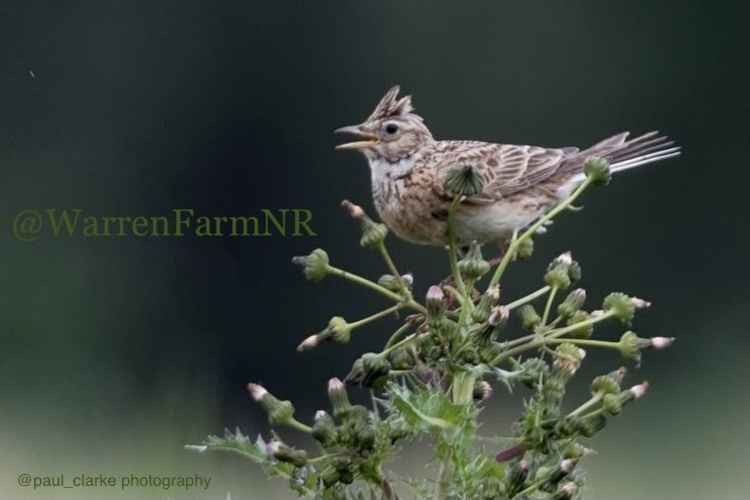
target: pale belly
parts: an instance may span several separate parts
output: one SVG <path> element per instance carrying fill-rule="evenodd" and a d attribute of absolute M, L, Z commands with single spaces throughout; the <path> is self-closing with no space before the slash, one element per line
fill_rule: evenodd
<path fill-rule="evenodd" d="M 472 242 L 487 243 L 508 239 L 514 231 L 526 227 L 542 215 L 549 205 L 545 204 L 519 202 L 519 199 L 510 198 L 493 204 L 461 206 L 456 212 L 454 227 L 457 243 L 462 246 Z M 385 204 L 376 202 L 376 206 L 381 218 L 396 235 L 412 243 L 443 246 L 447 244 L 447 204 L 433 197 L 427 199 L 407 198 Z"/>

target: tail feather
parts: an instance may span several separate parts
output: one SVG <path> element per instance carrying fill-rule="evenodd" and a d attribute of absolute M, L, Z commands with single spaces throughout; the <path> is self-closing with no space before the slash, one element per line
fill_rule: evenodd
<path fill-rule="evenodd" d="M 618 172 L 674 157 L 680 155 L 682 149 L 666 136 L 660 135 L 658 131 L 652 131 L 628 140 L 629 132 L 625 132 L 615 135 L 596 144 L 589 148 L 578 153 L 570 161 L 571 169 L 578 172 L 571 179 L 571 184 L 578 184 L 586 177 L 581 171 L 586 160 L 591 157 L 600 157 L 609 161 L 612 172 Z"/>

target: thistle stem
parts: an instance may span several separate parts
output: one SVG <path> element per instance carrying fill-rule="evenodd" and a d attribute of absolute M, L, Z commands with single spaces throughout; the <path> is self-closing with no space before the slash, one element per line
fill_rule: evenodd
<path fill-rule="evenodd" d="M 398 294 L 389 290 L 370 280 L 358 275 L 329 265 L 327 269 L 329 273 L 359 285 L 375 291 L 396 302 L 403 303 L 405 306 L 423 313 L 426 313 L 426 309 L 412 299 L 406 299 Z"/>
<path fill-rule="evenodd" d="M 292 417 L 287 421 L 285 423 L 286 425 L 299 431 L 306 433 L 312 433 L 312 428 L 300 422 L 293 417 Z"/>
<path fill-rule="evenodd" d="M 515 253 L 521 243 L 530 237 L 541 227 L 547 222 L 556 216 L 571 205 L 590 185 L 594 180 L 588 176 L 568 197 L 557 205 L 538 220 L 532 225 L 519 237 L 513 239 L 502 259 L 495 271 L 488 286 L 488 289 L 497 285 Z"/>
<path fill-rule="evenodd" d="M 520 306 L 532 301 L 548 292 L 551 287 L 547 285 L 525 296 L 507 304 L 505 306 L 507 309 L 512 310 Z"/>
<path fill-rule="evenodd" d="M 407 322 L 399 328 L 394 332 L 386 343 L 385 348 L 388 348 L 395 344 L 401 337 L 412 325 L 408 322 Z"/>
<path fill-rule="evenodd" d="M 378 250 L 386 264 L 389 271 L 397 280 L 401 289 L 406 297 L 410 299 L 412 298 L 411 292 L 408 286 L 397 269 L 390 255 L 384 242 L 380 242 L 378 246 Z"/>
<path fill-rule="evenodd" d="M 354 322 L 350 323 L 349 326 L 353 329 L 357 328 L 366 324 L 372 322 L 396 312 L 403 307 L 405 307 L 405 303 L 400 303 L 386 309 Z"/>
<path fill-rule="evenodd" d="M 457 254 L 455 238 L 454 217 L 455 212 L 461 197 L 455 196 L 448 212 L 447 229 L 449 244 L 449 253 L 450 265 L 454 281 L 462 295 L 466 298 L 467 294 L 466 287 L 458 269 Z"/>
<path fill-rule="evenodd" d="M 592 407 L 599 403 L 602 399 L 604 395 L 602 392 L 597 392 L 594 396 L 574 410 L 570 413 L 569 413 L 567 417 L 570 418 L 578 416 Z"/>
<path fill-rule="evenodd" d="M 406 337 L 400 341 L 387 347 L 377 355 L 382 357 L 386 356 L 392 352 L 408 344 L 417 338 L 417 334 L 415 333 Z"/>
<path fill-rule="evenodd" d="M 495 366 L 506 359 L 529 350 L 538 348 L 543 346 L 548 342 L 552 341 L 561 337 L 580 328 L 592 325 L 610 318 L 616 315 L 614 311 L 610 310 L 592 318 L 562 328 L 551 330 L 545 335 L 533 335 L 530 342 L 510 349 L 503 353 L 498 354 L 490 363 L 491 366 Z M 589 340 L 588 342 L 603 342 L 601 341 L 593 341 Z M 605 347 L 613 347 L 606 343 Z M 585 339 L 570 339 L 573 340 L 587 340 Z M 569 342 L 569 339 L 564 340 Z"/>
<path fill-rule="evenodd" d="M 546 325 L 549 317 L 550 310 L 556 294 L 558 290 L 558 286 L 553 286 L 550 291 L 545 307 L 541 321 L 542 326 Z"/>
<path fill-rule="evenodd" d="M 558 344 L 563 343 L 570 343 L 576 345 L 595 347 L 610 348 L 615 349 L 619 349 L 619 342 L 584 339 L 556 338 L 546 340 L 549 343 L 554 343 Z"/>

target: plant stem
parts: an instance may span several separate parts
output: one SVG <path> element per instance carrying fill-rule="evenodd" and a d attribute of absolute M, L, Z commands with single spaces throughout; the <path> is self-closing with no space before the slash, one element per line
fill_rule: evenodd
<path fill-rule="evenodd" d="M 577 408 L 567 415 L 568 418 L 576 417 L 587 410 L 599 403 L 602 399 L 604 395 L 602 392 L 597 392 L 594 396 Z"/>
<path fill-rule="evenodd" d="M 546 342 L 559 344 L 562 343 L 570 343 L 576 345 L 617 349 L 619 349 L 619 342 L 584 339 L 560 338 L 554 338 L 546 340 L 548 341 Z"/>
<path fill-rule="evenodd" d="M 397 342 L 400 338 L 412 325 L 408 320 L 407 322 L 400 327 L 394 332 L 386 343 L 385 348 L 389 348 L 390 347 Z"/>
<path fill-rule="evenodd" d="M 498 354 L 490 363 L 492 367 L 507 359 L 523 352 L 541 347 L 550 341 L 561 337 L 582 327 L 589 326 L 612 317 L 616 314 L 614 311 L 610 310 L 592 318 L 561 328 L 549 331 L 546 335 L 537 335 L 531 336 L 530 342 L 510 349 L 503 353 Z M 588 341 L 591 342 L 602 342 L 600 341 Z M 575 341 L 580 339 L 571 339 Z"/>
<path fill-rule="evenodd" d="M 353 329 L 357 328 L 366 324 L 372 322 L 396 312 L 406 305 L 404 303 L 400 303 L 386 309 L 354 322 L 348 324 Z"/>
<path fill-rule="evenodd" d="M 534 300 L 539 297 L 543 295 L 549 291 L 551 287 L 547 285 L 525 296 L 505 305 L 506 309 L 512 310 L 518 307 Z"/>
<path fill-rule="evenodd" d="M 287 426 L 295 429 L 305 433 L 312 433 L 312 428 L 300 422 L 293 417 L 292 417 L 287 421 L 285 423 Z"/>
<path fill-rule="evenodd" d="M 550 479 L 546 477 L 533 483 L 530 486 L 513 496 L 511 500 L 516 498 L 523 497 L 528 494 L 536 490 Z"/>
<path fill-rule="evenodd" d="M 398 294 L 389 290 L 374 282 L 361 276 L 329 265 L 328 270 L 330 273 L 344 279 L 375 291 L 396 302 L 403 303 L 405 306 L 423 313 L 426 313 L 426 309 L 412 299 L 406 299 Z"/>
<path fill-rule="evenodd" d="M 378 250 L 386 264 L 389 271 L 397 280 L 405 296 L 410 299 L 412 298 L 411 292 L 408 286 L 403 279 L 396 267 L 388 251 L 384 241 L 381 241 L 378 246 Z"/>
<path fill-rule="evenodd" d="M 392 352 L 406 345 L 411 342 L 417 338 L 417 334 L 415 333 L 406 337 L 400 341 L 387 347 L 377 355 L 382 357 L 386 356 Z"/>
<path fill-rule="evenodd" d="M 559 287 L 553 286 L 550 291 L 545 307 L 542 318 L 541 323 L 542 327 L 546 325 L 549 317 L 550 310 L 556 294 Z"/>
<path fill-rule="evenodd" d="M 454 215 L 460 199 L 457 195 L 453 200 L 448 213 L 447 228 L 449 243 L 449 253 L 450 265 L 454 280 L 462 296 L 466 297 L 467 295 L 466 287 L 458 269 L 456 244 L 455 240 L 454 223 Z"/>
<path fill-rule="evenodd" d="M 532 225 L 518 238 L 514 237 L 512 241 L 495 271 L 489 284 L 488 289 L 497 285 L 505 270 L 509 264 L 511 259 L 515 254 L 519 245 L 533 234 L 546 223 L 568 207 L 585 191 L 593 181 L 587 177 L 568 197 L 553 208 Z"/>

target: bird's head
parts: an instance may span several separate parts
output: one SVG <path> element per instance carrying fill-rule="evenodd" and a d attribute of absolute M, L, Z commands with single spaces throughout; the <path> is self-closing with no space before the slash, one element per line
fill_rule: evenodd
<path fill-rule="evenodd" d="M 424 124 L 422 118 L 414 112 L 414 108 L 411 101 L 411 96 L 398 97 L 399 86 L 393 86 L 380 101 L 370 116 L 362 124 L 338 128 L 335 132 L 354 135 L 360 140 L 339 145 L 335 148 L 341 150 L 359 150 L 371 160 L 383 159 L 391 163 L 395 163 L 410 157 L 423 146 L 433 140 L 431 133 Z"/>

